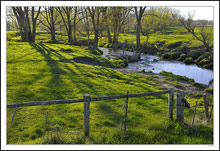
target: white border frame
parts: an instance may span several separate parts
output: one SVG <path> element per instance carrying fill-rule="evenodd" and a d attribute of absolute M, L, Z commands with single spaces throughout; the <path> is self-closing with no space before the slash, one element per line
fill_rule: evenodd
<path fill-rule="evenodd" d="M 73 150 L 71 149 L 80 150 L 101 150 L 105 149 L 112 150 L 158 150 L 162 149 L 165 150 L 176 150 L 180 149 L 191 150 L 219 150 L 219 42 L 219 1 L 55 1 L 57 2 L 51 1 L 1 1 L 1 149 L 6 150 L 42 150 L 47 150 L 51 149 L 56 150 Z M 6 19 L 6 6 L 34 6 L 71 6 L 69 5 L 77 6 L 169 6 L 173 7 L 182 6 L 190 7 L 213 6 L 214 8 L 214 102 L 215 100 L 214 107 L 214 142 L 213 140 L 214 145 L 6 145 L 6 80 Z"/>

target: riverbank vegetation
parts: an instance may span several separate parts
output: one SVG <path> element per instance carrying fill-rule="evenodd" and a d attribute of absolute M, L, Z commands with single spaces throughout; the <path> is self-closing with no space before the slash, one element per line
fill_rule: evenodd
<path fill-rule="evenodd" d="M 202 42 L 197 39 L 180 24 L 178 16 L 172 9 L 164 8 L 147 9 L 147 7 L 70 7 L 10 7 L 7 11 L 7 81 L 7 104 L 41 101 L 60 100 L 81 99 L 85 93 L 93 97 L 127 94 L 128 90 L 130 94 L 167 90 L 173 86 L 176 90 L 175 95 L 180 91 L 185 92 L 187 101 L 193 106 L 184 110 L 184 124 L 175 120 L 168 120 L 167 114 L 168 110 L 168 95 L 133 98 L 129 98 L 127 129 L 126 135 L 123 134 L 124 113 L 122 109 L 125 99 L 91 102 L 90 107 L 90 138 L 85 137 L 83 133 L 83 103 L 22 107 L 18 107 L 12 123 L 11 119 L 14 113 L 14 109 L 7 108 L 7 144 L 213 144 L 213 120 L 212 115 L 209 123 L 205 122 L 205 117 L 202 94 L 206 92 L 209 105 L 213 105 L 213 89 L 205 89 L 204 85 L 196 83 L 191 79 L 164 71 L 159 74 L 140 72 L 128 72 L 121 68 L 128 66 L 128 60 L 109 60 L 101 57 L 102 51 L 97 47 L 104 47 L 134 51 L 138 54 L 145 53 L 157 54 L 163 59 L 178 60 L 188 63 L 195 63 L 205 68 L 213 69 L 213 49 L 206 51 Z M 198 102 L 197 112 L 194 125 L 191 126 L 194 108 L 197 100 Z M 206 22 L 201 25 L 212 29 L 210 22 Z M 200 32 L 200 27 L 196 28 L 196 32 Z"/>

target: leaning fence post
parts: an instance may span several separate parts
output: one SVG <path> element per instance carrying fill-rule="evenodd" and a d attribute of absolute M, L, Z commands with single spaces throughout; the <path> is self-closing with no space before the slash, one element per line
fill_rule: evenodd
<path fill-rule="evenodd" d="M 211 118 L 213 109 L 213 105 L 212 105 L 209 117 L 209 120 Z"/>
<path fill-rule="evenodd" d="M 192 122 L 192 126 L 193 126 L 196 113 L 197 104 L 197 100 L 196 103 L 194 110 L 193 118 Z"/>
<path fill-rule="evenodd" d="M 173 118 L 173 111 L 174 97 L 174 88 L 170 88 L 169 96 L 168 103 L 168 118 L 172 120 Z"/>
<path fill-rule="evenodd" d="M 88 137 L 89 137 L 89 129 L 90 115 L 90 95 L 88 94 L 84 94 L 84 135 Z"/>
<path fill-rule="evenodd" d="M 129 91 L 127 91 L 127 97 L 125 102 L 126 108 L 125 112 L 125 116 L 124 129 L 124 137 L 126 133 L 127 123 L 127 115 L 128 103 Z"/>
<path fill-rule="evenodd" d="M 15 107 L 13 115 L 11 121 L 11 125 L 13 122 L 13 120 L 16 112 L 17 106 L 18 103 L 16 101 L 16 107 Z"/>
<path fill-rule="evenodd" d="M 204 104 L 205 110 L 206 121 L 209 122 L 209 118 L 208 109 L 207 96 L 205 95 L 203 95 Z"/>
<path fill-rule="evenodd" d="M 176 110 L 176 119 L 181 122 L 183 123 L 184 121 L 184 99 L 185 95 L 182 93 L 178 93 L 177 95 Z"/>

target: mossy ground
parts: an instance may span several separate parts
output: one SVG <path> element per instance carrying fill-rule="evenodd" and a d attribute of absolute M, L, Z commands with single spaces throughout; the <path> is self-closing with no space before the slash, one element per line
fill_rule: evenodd
<path fill-rule="evenodd" d="M 129 98 L 128 119 L 127 132 L 125 137 L 123 137 L 123 124 L 124 112 L 122 109 L 125 99 L 91 102 L 90 107 L 90 133 L 91 137 L 89 139 L 83 136 L 83 103 L 65 104 L 43 106 L 21 107 L 17 108 L 13 123 L 11 124 L 11 118 L 15 109 L 7 109 L 7 144 L 38 144 L 47 143 L 82 144 L 213 144 L 213 125 L 204 123 L 204 110 L 203 106 L 198 106 L 195 126 L 190 126 L 193 114 L 193 108 L 185 109 L 185 125 L 178 122 L 168 120 L 167 116 L 168 106 L 168 95 L 134 98 Z M 130 93 L 138 93 L 159 91 L 162 87 L 155 87 L 153 83 L 158 83 L 157 77 L 146 76 L 133 73 L 124 74 L 113 69 L 104 66 L 111 64 L 114 67 L 121 66 L 114 62 L 107 61 L 84 47 L 71 45 L 42 43 L 13 42 L 7 41 L 7 104 L 42 101 L 76 99 L 83 98 L 83 94 L 88 93 L 92 97 L 116 95 Z M 94 66 L 86 64 L 76 63 L 73 59 L 77 57 L 86 57 L 93 58 L 99 62 L 104 62 L 102 66 Z M 188 101 L 194 106 L 197 99 L 188 97 Z M 48 122 L 45 136 L 45 120 L 48 112 Z"/>

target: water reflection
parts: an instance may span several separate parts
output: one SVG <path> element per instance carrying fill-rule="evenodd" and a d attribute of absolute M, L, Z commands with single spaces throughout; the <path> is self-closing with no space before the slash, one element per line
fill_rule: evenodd
<path fill-rule="evenodd" d="M 153 55 L 143 54 L 141 57 L 141 61 L 129 63 L 127 68 L 130 69 L 138 70 L 139 71 L 143 69 L 146 71 L 152 70 L 153 73 L 158 73 L 164 70 L 168 72 L 172 72 L 173 74 L 185 76 L 189 78 L 191 78 L 195 80 L 195 82 L 202 83 L 206 85 L 208 85 L 209 83 L 213 78 L 213 71 L 208 69 L 205 69 L 201 68 L 194 64 L 195 65 L 187 65 L 181 62 L 177 61 L 153 61 L 155 60 L 159 60 L 159 57 Z M 124 53 L 128 55 L 132 55 L 133 53 L 134 52 L 130 52 L 121 50 L 110 50 L 107 48 L 100 48 L 103 52 L 103 53 L 102 57 L 106 57 L 106 55 L 111 54 L 115 55 Z M 213 87 L 213 84 L 211 84 L 210 83 L 210 87 Z"/>

